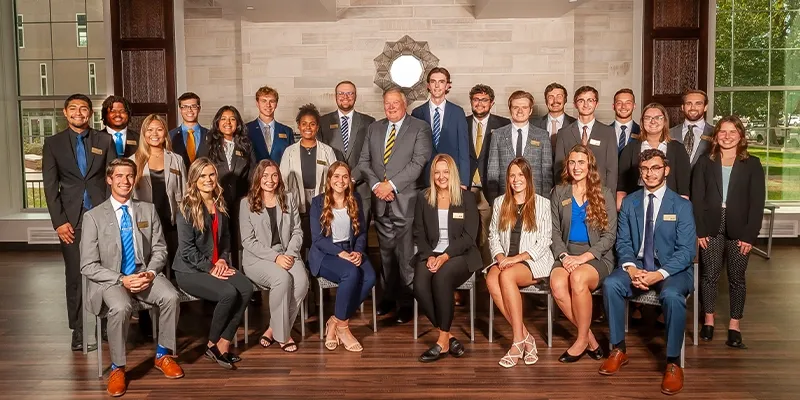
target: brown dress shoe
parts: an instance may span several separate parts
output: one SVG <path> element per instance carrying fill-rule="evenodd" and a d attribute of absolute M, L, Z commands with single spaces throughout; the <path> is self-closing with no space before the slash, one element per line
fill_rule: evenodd
<path fill-rule="evenodd" d="M 624 365 L 628 364 L 628 356 L 620 350 L 615 348 L 616 349 L 612 350 L 608 358 L 604 361 L 599 370 L 600 375 L 612 375 L 618 372 L 620 368 Z"/>
<path fill-rule="evenodd" d="M 125 394 L 127 389 L 127 381 L 125 375 L 124 366 L 116 369 L 111 372 L 108 379 L 107 390 L 108 394 L 113 397 L 117 397 L 121 396 Z"/>
<path fill-rule="evenodd" d="M 682 390 L 684 381 L 683 369 L 678 365 L 670 362 L 667 366 L 661 385 L 661 393 L 668 395 L 673 395 L 678 393 Z"/>
<path fill-rule="evenodd" d="M 159 358 L 156 358 L 154 364 L 157 369 L 164 373 L 165 377 L 172 379 L 182 378 L 184 375 L 182 368 L 176 363 L 172 357 L 168 355 L 165 355 Z"/>

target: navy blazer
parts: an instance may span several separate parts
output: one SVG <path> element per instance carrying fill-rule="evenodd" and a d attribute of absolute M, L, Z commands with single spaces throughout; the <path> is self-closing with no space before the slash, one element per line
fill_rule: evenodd
<path fill-rule="evenodd" d="M 191 164 L 188 155 L 186 147 L 186 143 L 183 137 L 181 125 L 170 131 L 169 134 L 172 146 L 172 151 L 177 154 L 180 155 L 184 162 L 187 172 Z M 196 145 L 198 148 L 195 153 L 197 158 L 202 154 L 207 154 L 208 150 L 208 146 L 207 142 L 208 138 L 208 129 L 198 124 L 200 131 L 200 140 Z"/>
<path fill-rule="evenodd" d="M 636 122 L 632 120 L 633 124 L 631 130 L 632 131 L 627 133 L 628 139 L 625 145 L 629 144 L 636 140 L 633 135 L 639 135 L 641 132 L 640 125 Z M 608 125 L 614 129 L 617 141 L 617 145 L 619 142 L 619 137 L 616 132 L 616 128 L 617 122 L 616 120 Z M 621 154 L 625 146 L 620 149 L 618 145 L 618 153 Z"/>
<path fill-rule="evenodd" d="M 283 153 L 288 146 L 294 143 L 294 134 L 291 128 L 274 120 L 275 128 L 272 133 L 273 137 L 272 142 L 272 151 L 268 153 L 264 136 L 257 118 L 246 124 L 248 135 L 253 146 L 253 151 L 257 162 L 266 159 L 271 159 L 280 165 Z"/>
<path fill-rule="evenodd" d="M 445 153 L 451 156 L 454 160 L 458 169 L 461 184 L 467 187 L 471 186 L 470 163 L 470 149 L 469 144 L 471 135 L 468 129 L 464 110 L 459 106 L 447 100 L 444 111 L 444 119 L 442 123 L 439 145 L 434 147 L 431 156 L 431 161 L 436 154 Z M 432 118 L 430 110 L 430 100 L 414 109 L 411 114 L 414 117 L 426 121 L 432 127 Z M 426 183 L 429 183 L 430 164 L 429 162 L 423 172 Z"/>
<path fill-rule="evenodd" d="M 332 235 L 323 235 L 320 220 L 322 210 L 324 193 L 313 198 L 310 209 L 310 223 L 312 239 L 311 246 L 308 252 L 308 264 L 311 271 L 314 276 L 319 276 L 319 271 L 323 260 L 326 255 L 332 255 L 337 256 L 343 250 L 333 243 Z M 366 226 L 361 197 L 358 193 L 354 193 L 358 206 L 358 213 L 359 231 L 358 235 L 353 235 L 352 228 L 352 224 L 350 231 L 350 244 L 354 251 L 362 253 L 364 259 L 366 259 L 367 232 L 368 226 Z"/>
<path fill-rule="evenodd" d="M 687 271 L 693 276 L 693 262 L 696 252 L 696 229 L 693 211 L 691 202 L 681 197 L 673 191 L 667 188 L 654 223 L 654 235 L 655 257 L 661 269 L 665 270 L 670 276 Z M 638 258 L 638 253 L 644 239 L 644 224 L 645 214 L 643 201 L 645 193 L 644 188 L 624 197 L 618 220 L 618 229 L 616 246 L 617 256 L 617 264 L 620 268 L 624 263 L 633 263 L 639 268 L 643 268 L 642 260 Z"/>

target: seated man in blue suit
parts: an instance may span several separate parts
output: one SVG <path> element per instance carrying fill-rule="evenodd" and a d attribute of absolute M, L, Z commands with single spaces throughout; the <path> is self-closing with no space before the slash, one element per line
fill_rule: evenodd
<path fill-rule="evenodd" d="M 192 162 L 197 158 L 208 152 L 208 148 L 206 135 L 209 130 L 198 123 L 198 118 L 201 108 L 200 99 L 198 95 L 192 92 L 187 92 L 178 97 L 178 103 L 182 121 L 180 125 L 169 132 L 173 149 L 174 152 L 182 157 L 187 171 Z"/>
<path fill-rule="evenodd" d="M 610 328 L 610 343 L 615 347 L 598 372 L 603 375 L 613 375 L 624 365 L 628 363 L 625 341 L 625 299 L 650 290 L 657 291 L 665 315 L 667 350 L 667 365 L 661 387 L 662 393 L 670 395 L 680 392 L 683 386 L 683 372 L 679 364 L 686 322 L 686 298 L 693 289 L 693 261 L 696 250 L 696 231 L 691 202 L 681 197 L 666 186 L 666 177 L 669 173 L 668 161 L 664 153 L 656 149 L 649 149 L 641 152 L 639 165 L 644 188 L 632 193 L 624 198 L 619 216 L 616 248 L 619 266 L 604 280 L 603 289 L 605 308 Z"/>
<path fill-rule="evenodd" d="M 252 143 L 255 157 L 258 162 L 265 159 L 270 159 L 280 165 L 282 156 L 286 148 L 290 145 L 294 143 L 294 134 L 291 128 L 274 120 L 274 114 L 278 104 L 279 96 L 276 90 L 268 86 L 263 86 L 257 90 L 255 97 L 259 113 L 257 118 L 247 124 L 247 129 L 248 135 Z"/>
<path fill-rule="evenodd" d="M 471 181 L 470 171 L 469 134 L 464 110 L 459 106 L 445 99 L 451 87 L 450 72 L 442 67 L 435 67 L 427 74 L 427 89 L 430 94 L 430 100 L 414 109 L 411 115 L 416 118 L 426 121 L 432 128 L 433 148 L 431 159 L 440 153 L 448 154 L 455 160 L 463 188 L 467 188 Z M 427 182 L 429 175 L 430 162 L 427 163 L 422 175 Z"/>

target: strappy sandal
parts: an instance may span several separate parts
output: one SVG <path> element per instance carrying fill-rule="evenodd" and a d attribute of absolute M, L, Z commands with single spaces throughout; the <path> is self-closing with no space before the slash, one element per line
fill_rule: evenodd
<path fill-rule="evenodd" d="M 326 323 L 325 348 L 331 351 L 336 349 L 339 343 L 339 340 L 336 334 L 336 321 L 331 316 Z"/>
<path fill-rule="evenodd" d="M 354 352 L 359 352 L 363 351 L 363 347 L 352 334 L 347 326 L 344 327 L 336 326 L 336 331 L 337 341 L 343 345 L 347 351 Z M 352 340 L 351 344 L 344 343 L 346 342 L 341 337 L 345 337 Z"/>
<path fill-rule="evenodd" d="M 290 353 L 296 352 L 298 349 L 297 343 L 293 341 L 291 342 L 287 342 L 280 344 L 279 345 L 281 349 L 285 352 Z"/>
<path fill-rule="evenodd" d="M 535 340 L 528 332 L 523 342 L 527 345 L 531 345 L 532 349 L 529 351 L 525 350 L 523 360 L 526 365 L 531 365 L 535 364 L 538 360 L 537 350 Z"/>
<path fill-rule="evenodd" d="M 259 343 L 263 348 L 267 348 L 269 347 L 277 341 L 273 338 L 270 338 L 264 335 L 262 335 L 259 341 Z"/>
<path fill-rule="evenodd" d="M 517 365 L 518 361 L 523 358 L 525 340 L 513 343 L 512 347 L 506 354 L 499 362 L 500 365 L 505 368 L 511 368 Z M 512 351 L 515 349 L 519 350 L 519 354 L 512 354 Z"/>

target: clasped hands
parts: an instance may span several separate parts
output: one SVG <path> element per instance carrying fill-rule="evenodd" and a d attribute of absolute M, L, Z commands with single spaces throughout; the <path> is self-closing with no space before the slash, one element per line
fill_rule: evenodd
<path fill-rule="evenodd" d="M 287 255 L 278 255 L 275 260 L 275 263 L 280 267 L 287 271 L 292 268 L 293 264 L 294 266 L 295 259 L 293 256 Z"/>
<path fill-rule="evenodd" d="M 219 259 L 214 265 L 209 272 L 210 275 L 218 279 L 227 280 L 230 276 L 234 275 L 236 271 L 232 268 L 228 266 L 227 262 L 223 259 Z"/>
<path fill-rule="evenodd" d="M 152 271 L 146 271 L 141 273 L 133 274 L 122 277 L 122 283 L 125 288 L 132 293 L 138 293 L 145 290 L 150 287 L 151 282 L 155 279 L 156 274 Z"/>
<path fill-rule="evenodd" d="M 632 285 L 638 289 L 645 291 L 650 290 L 650 286 L 654 285 L 664 279 L 663 275 L 657 271 L 653 271 L 649 272 L 632 266 L 627 269 L 627 271 L 632 281 Z"/>
<path fill-rule="evenodd" d="M 395 198 L 393 186 L 387 181 L 385 180 L 377 184 L 373 190 L 374 194 L 380 199 L 384 201 L 389 202 L 394 201 Z"/>
<path fill-rule="evenodd" d="M 436 256 L 429 256 L 427 260 L 426 267 L 430 272 L 435 273 L 450 259 L 449 255 L 445 253 L 440 254 L 442 255 Z"/>
<path fill-rule="evenodd" d="M 355 251 L 351 252 L 342 251 L 337 255 L 341 258 L 349 261 L 352 263 L 357 267 L 361 266 L 362 260 L 362 254 L 359 252 Z"/>
<path fill-rule="evenodd" d="M 512 266 L 517 263 L 520 263 L 524 261 L 524 255 L 527 253 L 522 253 L 515 256 L 509 257 L 499 253 L 496 257 L 497 265 L 499 270 L 502 271 Z"/>

